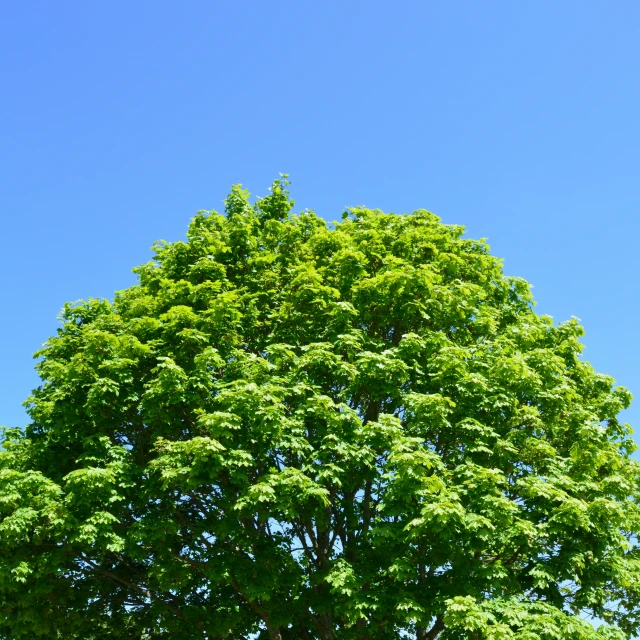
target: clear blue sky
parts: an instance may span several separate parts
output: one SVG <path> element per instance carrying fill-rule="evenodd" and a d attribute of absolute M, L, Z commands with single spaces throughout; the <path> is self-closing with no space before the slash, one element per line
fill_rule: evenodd
<path fill-rule="evenodd" d="M 465 224 L 471 237 L 487 237 L 495 254 L 505 258 L 505 271 L 533 282 L 539 310 L 560 320 L 580 316 L 587 330 L 585 358 L 639 395 L 626 418 L 640 427 L 639 306 L 640 4 L 636 2 L 555 1 L 271 2 L 56 1 L 4 2 L 0 14 L 0 202 L 1 208 L 0 423 L 19 425 L 27 421 L 21 403 L 37 383 L 30 354 L 56 330 L 56 316 L 65 301 L 110 295 L 134 282 L 130 268 L 150 258 L 149 247 L 155 239 L 179 240 L 196 209 L 218 208 L 232 183 L 239 182 L 261 196 L 279 172 L 290 172 L 297 204 L 334 221 L 346 206 L 362 204 L 398 212 L 427 207 L 449 223 Z"/>

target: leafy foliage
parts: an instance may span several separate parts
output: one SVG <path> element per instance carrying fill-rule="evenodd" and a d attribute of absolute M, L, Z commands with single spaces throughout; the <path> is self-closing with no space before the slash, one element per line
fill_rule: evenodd
<path fill-rule="evenodd" d="M 93 300 L 65 306 L 59 331 L 37 355 L 42 384 L 27 402 L 32 422 L 24 431 L 6 429 L 0 463 L 0 636 L 7 638 L 147 638 L 394 639 L 580 640 L 629 638 L 640 625 L 639 474 L 629 427 L 616 418 L 632 396 L 580 359 L 582 329 L 575 319 L 559 325 L 535 313 L 527 282 L 506 276 L 484 242 L 463 238 L 463 227 L 446 225 L 426 210 L 398 216 L 364 208 L 351 209 L 332 227 L 309 210 L 294 216 L 285 176 L 255 205 L 238 185 L 225 200 L 226 215 L 200 211 L 190 224 L 187 242 L 157 243 L 153 261 L 136 269 L 140 284 L 117 294 L 113 302 Z M 608 623 L 594 628 L 589 615 Z"/>

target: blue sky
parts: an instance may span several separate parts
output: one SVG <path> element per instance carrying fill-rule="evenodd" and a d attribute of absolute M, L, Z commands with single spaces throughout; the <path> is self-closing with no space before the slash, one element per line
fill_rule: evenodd
<path fill-rule="evenodd" d="M 260 196 L 279 172 L 290 172 L 298 208 L 311 207 L 328 220 L 339 219 L 343 207 L 362 204 L 400 213 L 426 207 L 450 223 L 466 224 L 470 237 L 487 237 L 494 253 L 504 258 L 506 272 L 532 282 L 540 311 L 561 320 L 578 315 L 587 329 L 585 358 L 635 392 L 639 401 L 624 417 L 640 426 L 640 341 L 638 337 L 640 94 L 640 4 L 634 2 L 506 1 L 320 2 L 122 2 L 45 2 L 5 2 L 0 12 L 0 204 L 1 210 L 0 423 L 22 425 L 27 419 L 20 404 L 38 382 L 30 355 L 56 330 L 56 316 L 65 301 L 111 295 L 135 282 L 130 268 L 149 259 L 152 241 L 182 239 L 189 219 L 199 209 L 220 208 L 231 183 L 240 182 Z"/>

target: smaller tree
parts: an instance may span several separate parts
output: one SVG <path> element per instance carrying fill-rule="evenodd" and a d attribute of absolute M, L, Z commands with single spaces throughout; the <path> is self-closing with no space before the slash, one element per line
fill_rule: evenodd
<path fill-rule="evenodd" d="M 640 627 L 639 475 L 630 428 L 616 417 L 630 403 L 630 393 L 580 359 L 582 329 L 575 319 L 558 325 L 535 313 L 528 284 L 507 276 L 484 242 L 463 238 L 463 227 L 446 225 L 426 210 L 398 216 L 364 208 L 350 209 L 331 227 L 309 210 L 294 216 L 285 178 L 273 184 L 270 195 L 251 205 L 248 193 L 237 185 L 225 201 L 226 215 L 201 211 L 190 223 L 187 242 L 156 243 L 154 260 L 136 269 L 140 283 L 116 294 L 114 301 L 92 300 L 64 306 L 61 327 L 37 355 L 42 384 L 27 402 L 32 422 L 23 430 L 5 430 L 0 468 L 0 637 L 9 639 L 228 638 L 383 640 L 412 637 L 418 640 L 594 640 L 630 638 Z M 605 621 L 597 629 L 584 616 Z"/>

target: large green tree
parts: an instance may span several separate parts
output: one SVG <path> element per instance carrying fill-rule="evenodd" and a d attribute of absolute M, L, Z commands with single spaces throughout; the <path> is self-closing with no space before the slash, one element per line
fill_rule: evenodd
<path fill-rule="evenodd" d="M 463 238 L 463 230 L 422 209 L 404 216 L 356 207 L 331 226 L 308 210 L 294 216 L 285 178 L 275 182 L 268 196 L 251 205 L 247 192 L 237 185 L 225 201 L 225 215 L 202 211 L 190 223 L 187 242 L 157 243 L 154 260 L 136 269 L 140 282 L 107 301 L 97 299 L 65 306 L 60 330 L 37 355 L 42 384 L 27 402 L 32 422 L 23 430 L 6 430 L 0 460 L 0 638 L 124 638 L 414 639 L 573 640 L 632 637 L 640 624 L 639 465 L 632 458 L 631 428 L 616 417 L 630 402 L 630 393 L 580 359 L 582 329 L 575 319 L 558 325 L 535 313 L 528 284 L 504 273 L 484 242 Z"/>

